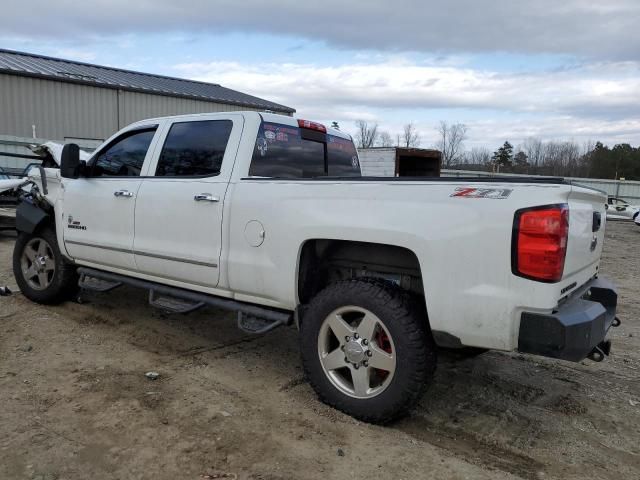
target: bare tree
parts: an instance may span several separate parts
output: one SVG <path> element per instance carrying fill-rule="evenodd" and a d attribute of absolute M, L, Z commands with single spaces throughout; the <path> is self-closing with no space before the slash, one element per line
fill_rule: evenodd
<path fill-rule="evenodd" d="M 402 137 L 402 146 L 408 148 L 415 148 L 419 146 L 420 142 L 420 137 L 413 122 L 411 122 L 405 125 L 404 125 Z"/>
<path fill-rule="evenodd" d="M 378 125 L 377 123 L 370 126 L 366 121 L 362 120 L 357 120 L 356 125 L 358 130 L 355 136 L 356 143 L 358 148 L 370 148 L 374 146 L 378 137 Z"/>
<path fill-rule="evenodd" d="M 381 131 L 379 135 L 377 145 L 381 147 L 391 147 L 395 145 L 391 136 L 388 132 L 384 131 Z"/>
<path fill-rule="evenodd" d="M 578 174 L 573 174 L 574 176 L 591 177 L 591 169 L 593 161 L 593 155 L 596 147 L 596 143 L 589 139 L 583 143 L 582 147 L 582 151 L 580 163 L 580 169 Z"/>
<path fill-rule="evenodd" d="M 517 149 L 524 152 L 527 156 L 529 164 L 534 168 L 534 172 L 539 166 L 542 166 L 544 157 L 544 145 L 542 141 L 538 138 L 532 137 L 528 137 Z"/>
<path fill-rule="evenodd" d="M 465 154 L 466 163 L 477 165 L 489 165 L 491 161 L 492 152 L 486 147 L 473 147 L 470 151 Z"/>
<path fill-rule="evenodd" d="M 443 166 L 447 168 L 460 162 L 464 155 L 463 146 L 464 142 L 467 137 L 467 129 L 466 125 L 459 123 L 449 124 L 445 121 L 441 121 L 437 129 L 439 136 L 436 146 L 442 153 Z"/>
<path fill-rule="evenodd" d="M 559 142 L 551 141 L 544 144 L 544 156 L 543 165 L 545 169 L 545 173 L 551 175 L 574 175 L 578 170 L 581 153 L 579 145 L 572 141 Z"/>

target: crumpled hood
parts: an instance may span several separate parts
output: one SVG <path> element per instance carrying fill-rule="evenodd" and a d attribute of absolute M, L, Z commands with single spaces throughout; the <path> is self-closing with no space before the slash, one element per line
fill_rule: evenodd
<path fill-rule="evenodd" d="M 38 155 L 44 156 L 49 153 L 58 167 L 60 164 L 61 155 L 64 144 L 59 143 L 51 141 L 49 141 L 39 145 L 30 145 L 29 147 L 31 151 Z M 88 160 L 91 156 L 91 154 L 80 149 L 80 160 Z"/>
<path fill-rule="evenodd" d="M 23 178 L 19 179 L 14 179 L 0 180 L 0 193 L 14 189 L 20 185 L 25 182 L 26 178 Z"/>

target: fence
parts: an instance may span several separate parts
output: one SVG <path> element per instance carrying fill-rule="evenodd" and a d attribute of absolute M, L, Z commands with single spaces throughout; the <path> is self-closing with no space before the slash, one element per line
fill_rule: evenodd
<path fill-rule="evenodd" d="M 23 174 L 24 170 L 32 163 L 39 163 L 42 157 L 36 156 L 29 147 L 31 145 L 39 145 L 50 140 L 44 139 L 19 137 L 4 135 L 0 135 L 0 173 L 6 173 L 19 176 Z M 84 150 L 91 151 L 100 143 L 94 140 L 72 139 L 66 139 L 70 142 L 78 143 Z M 65 141 L 57 140 L 53 140 L 59 143 L 65 143 Z"/>
<path fill-rule="evenodd" d="M 640 199 L 640 181 L 613 180 L 589 178 L 567 177 L 563 177 L 568 181 L 574 184 L 597 189 L 605 192 L 610 196 L 620 197 L 629 200 L 636 200 Z M 442 177 L 483 176 L 489 177 L 494 176 L 528 177 L 532 175 L 512 174 L 496 174 L 489 172 L 444 169 L 440 172 Z"/>

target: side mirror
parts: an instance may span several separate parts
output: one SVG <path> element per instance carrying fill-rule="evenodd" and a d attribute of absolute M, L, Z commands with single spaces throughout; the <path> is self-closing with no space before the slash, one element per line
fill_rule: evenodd
<path fill-rule="evenodd" d="M 70 144 L 65 144 L 62 150 L 60 164 L 60 169 L 61 177 L 66 178 L 78 178 L 79 176 L 81 163 L 79 154 L 80 152 L 78 145 L 72 143 Z"/>

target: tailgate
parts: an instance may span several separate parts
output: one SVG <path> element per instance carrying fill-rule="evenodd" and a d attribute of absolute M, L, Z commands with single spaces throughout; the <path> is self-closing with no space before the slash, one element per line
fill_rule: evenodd
<path fill-rule="evenodd" d="M 564 272 L 564 278 L 568 278 L 588 268 L 592 269 L 599 264 L 603 246 L 606 217 L 605 204 L 607 200 L 606 194 L 596 190 L 573 185 L 569 197 L 569 233 Z"/>

